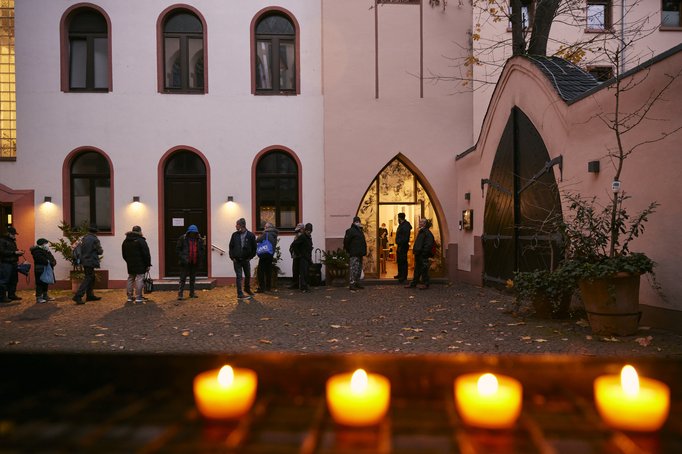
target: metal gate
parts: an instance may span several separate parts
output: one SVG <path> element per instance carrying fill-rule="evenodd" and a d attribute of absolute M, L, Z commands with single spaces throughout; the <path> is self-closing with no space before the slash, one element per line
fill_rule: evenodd
<path fill-rule="evenodd" d="M 484 217 L 484 232 L 482 237 L 484 253 L 484 282 L 488 284 L 502 284 L 513 277 L 513 272 L 555 268 L 561 258 L 561 238 L 556 229 L 557 224 L 562 218 L 560 197 L 554 171 L 555 165 L 562 172 L 562 155 L 551 160 L 541 137 L 527 116 L 518 108 L 514 106 L 498 146 L 489 178 L 481 180 L 481 191 L 487 190 Z"/>

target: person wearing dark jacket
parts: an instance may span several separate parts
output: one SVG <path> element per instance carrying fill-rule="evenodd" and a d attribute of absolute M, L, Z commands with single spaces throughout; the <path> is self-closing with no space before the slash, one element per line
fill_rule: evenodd
<path fill-rule="evenodd" d="M 430 284 L 429 271 L 430 263 L 429 259 L 433 256 L 432 252 L 435 241 L 434 236 L 430 230 L 431 222 L 423 217 L 419 222 L 419 231 L 413 245 L 414 263 L 414 272 L 413 279 L 409 285 L 404 288 L 416 288 L 421 279 L 422 284 L 418 288 L 422 290 L 428 289 Z"/>
<path fill-rule="evenodd" d="M 292 261 L 292 284 L 287 288 L 292 289 L 299 289 L 300 273 L 299 275 L 300 261 L 300 257 L 297 250 L 293 250 L 297 239 L 303 235 L 304 235 L 305 225 L 302 223 L 298 223 L 295 228 L 295 235 L 293 240 L 289 247 L 289 251 L 291 255 Z"/>
<path fill-rule="evenodd" d="M 84 279 L 72 299 L 78 304 L 84 304 L 83 297 L 85 295 L 87 301 L 96 301 L 101 299 L 101 297 L 96 296 L 93 291 L 95 280 L 95 268 L 100 268 L 100 256 L 104 253 L 99 239 L 96 234 L 99 231 L 95 225 L 90 225 L 88 232 L 81 240 L 81 253 L 80 264 L 83 268 L 84 274 Z"/>
<path fill-rule="evenodd" d="M 272 288 L 272 275 L 273 255 L 269 255 L 265 256 L 259 256 L 258 269 L 257 273 L 258 285 L 257 293 L 270 291 Z M 266 221 L 263 233 L 257 237 L 257 243 L 263 242 L 266 238 L 272 245 L 275 254 L 278 240 L 278 231 L 272 223 Z"/>
<path fill-rule="evenodd" d="M 254 295 L 250 288 L 250 261 L 256 254 L 256 240 L 255 235 L 246 229 L 246 222 L 244 218 L 239 218 L 236 223 L 236 230 L 232 235 L 229 244 L 229 256 L 233 263 L 236 276 L 236 285 L 238 298 L 244 298 L 245 296 L 242 290 L 242 279 L 243 281 L 243 290 L 249 295 Z"/>
<path fill-rule="evenodd" d="M 41 276 L 48 264 L 54 269 L 57 262 L 53 255 L 49 249 L 49 244 L 48 240 L 44 238 L 39 238 L 36 243 L 36 246 L 31 247 L 30 251 L 32 255 L 34 264 L 34 275 L 36 286 L 36 303 L 45 303 L 49 300 L 48 293 L 48 285 L 53 282 L 48 283 L 41 281 Z"/>
<path fill-rule="evenodd" d="M 8 226 L 6 235 L 0 237 L 0 302 L 9 302 L 22 299 L 16 293 L 16 289 L 18 281 L 18 272 L 17 270 L 18 258 L 24 255 L 24 251 L 17 248 L 16 240 L 17 230 L 12 226 Z"/>
<path fill-rule="evenodd" d="M 127 232 L 124 240 L 122 244 L 122 256 L 126 263 L 128 273 L 126 291 L 127 289 L 127 302 L 133 302 L 133 294 L 135 297 L 135 302 L 140 304 L 144 302 L 143 294 L 144 280 L 145 273 L 151 268 L 151 258 L 149 248 L 140 226 L 133 226 L 131 231 Z"/>
<path fill-rule="evenodd" d="M 407 254 L 408 256 L 410 238 L 412 227 L 409 221 L 406 220 L 405 213 L 398 213 L 398 222 L 399 224 L 396 233 L 395 242 L 397 246 L 397 252 L 396 256 L 398 269 L 398 274 L 394 278 L 398 279 L 400 283 L 406 282 L 408 273 L 408 261 Z"/>
<path fill-rule="evenodd" d="M 353 224 L 346 231 L 344 237 L 344 250 L 348 252 L 350 258 L 349 262 L 350 274 L 349 288 L 352 290 L 365 288 L 360 283 L 362 272 L 362 265 L 363 257 L 367 255 L 367 246 L 360 218 L 356 215 L 353 220 Z"/>
<path fill-rule="evenodd" d="M 179 283 L 178 300 L 182 300 L 187 277 L 189 274 L 189 298 L 197 298 L 195 291 L 195 285 L 197 268 L 203 263 L 205 248 L 203 238 L 199 235 L 199 231 L 196 225 L 190 225 L 185 233 L 178 240 L 176 246 L 176 251 L 181 269 Z"/>
<path fill-rule="evenodd" d="M 296 256 L 296 260 L 298 260 L 298 287 L 304 293 L 309 291 L 308 276 L 309 278 L 309 266 L 312 261 L 312 256 L 313 244 L 311 235 L 313 228 L 312 224 L 308 223 L 304 227 L 301 233 L 296 236 L 291 246 L 292 254 Z"/>

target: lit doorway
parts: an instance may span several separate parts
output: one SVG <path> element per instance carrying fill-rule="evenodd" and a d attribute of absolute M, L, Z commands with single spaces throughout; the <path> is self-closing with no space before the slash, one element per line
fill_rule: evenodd
<path fill-rule="evenodd" d="M 363 262 L 364 273 L 369 278 L 393 279 L 397 272 L 395 235 L 398 225 L 398 214 L 403 212 L 412 226 L 410 249 L 417 234 L 419 217 L 423 217 L 432 220 L 431 230 L 438 245 L 442 245 L 441 224 L 432 199 L 417 175 L 412 171 L 400 157 L 397 157 L 381 170 L 364 195 L 357 214 L 361 218 L 368 249 L 368 256 Z M 442 276 L 445 272 L 443 264 L 442 247 L 438 247 L 438 252 L 432 261 L 431 272 L 433 276 Z M 413 255 L 410 251 L 408 255 L 408 273 L 412 275 L 413 265 Z M 381 238 L 386 228 L 385 239 Z"/>

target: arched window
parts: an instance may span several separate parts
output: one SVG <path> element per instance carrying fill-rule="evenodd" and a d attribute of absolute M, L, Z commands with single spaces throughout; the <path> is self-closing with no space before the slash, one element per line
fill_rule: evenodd
<path fill-rule="evenodd" d="M 293 230 L 298 222 L 299 216 L 298 166 L 296 161 L 286 152 L 279 150 L 273 150 L 263 155 L 259 160 L 256 167 L 256 223 L 258 229 L 263 229 L 265 222 L 271 222 L 280 230 Z"/>
<path fill-rule="evenodd" d="M 256 94 L 297 94 L 296 84 L 297 80 L 296 55 L 296 29 L 292 20 L 281 12 L 269 12 L 258 19 L 255 28 L 255 64 L 254 73 Z"/>
<path fill-rule="evenodd" d="M 85 151 L 74 158 L 71 163 L 70 172 L 71 218 L 71 225 L 78 226 L 83 224 L 90 225 L 95 224 L 101 232 L 110 232 L 112 228 L 110 168 L 107 159 L 100 153 L 93 151 Z"/>
<path fill-rule="evenodd" d="M 95 9 L 87 7 L 80 7 L 69 13 L 64 24 L 68 32 L 67 54 L 69 58 L 62 62 L 69 66 L 63 73 L 68 74 L 68 84 L 65 91 L 110 91 L 111 66 L 109 49 L 110 49 L 108 28 L 108 23 L 103 14 Z"/>
<path fill-rule="evenodd" d="M 205 93 L 205 64 L 204 41 L 204 28 L 200 19 L 193 13 L 187 10 L 182 9 L 172 11 L 166 15 L 163 21 L 163 88 L 164 92 L 197 93 Z"/>

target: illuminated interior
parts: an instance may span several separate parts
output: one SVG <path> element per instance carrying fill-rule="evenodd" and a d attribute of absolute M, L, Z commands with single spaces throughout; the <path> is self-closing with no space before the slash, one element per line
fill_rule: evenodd
<path fill-rule="evenodd" d="M 14 0 L 0 0 L 0 135 L 0 159 L 8 158 L 12 159 L 16 158 L 16 106 L 15 73 L 14 26 Z"/>

